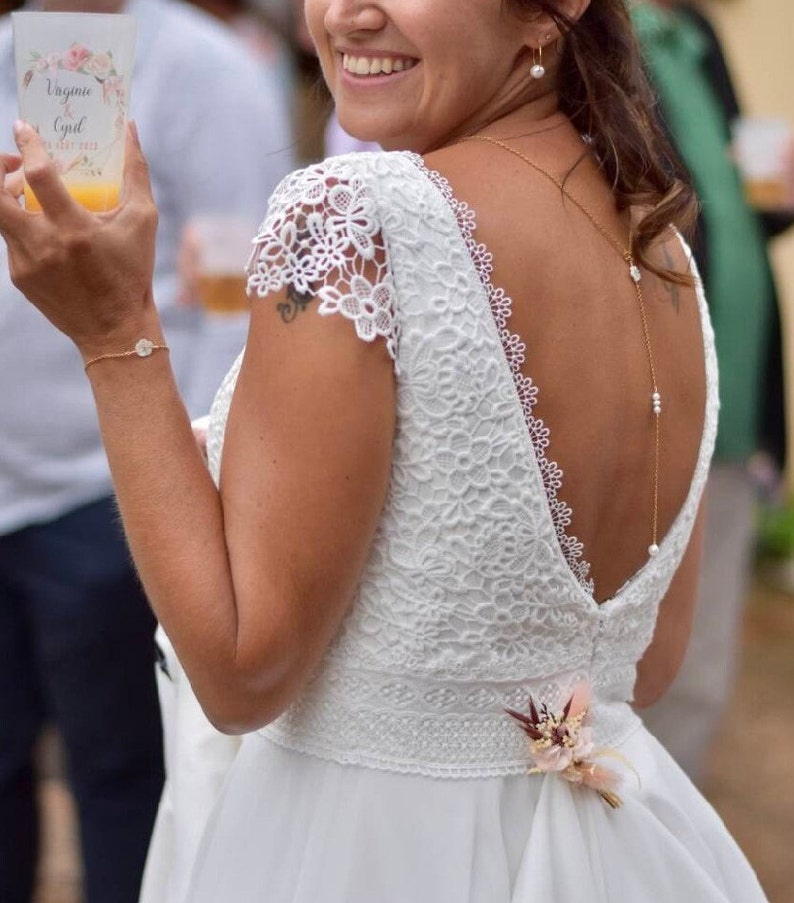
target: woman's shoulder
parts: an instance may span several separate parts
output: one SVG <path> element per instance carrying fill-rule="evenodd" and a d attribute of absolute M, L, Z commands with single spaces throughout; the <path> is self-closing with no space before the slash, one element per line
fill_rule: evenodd
<path fill-rule="evenodd" d="M 392 254 L 398 254 L 407 239 L 410 244 L 442 229 L 450 215 L 448 203 L 444 203 L 444 193 L 435 182 L 418 155 L 405 152 L 356 152 L 332 157 L 293 172 L 283 179 L 271 196 L 266 215 L 257 237 L 257 243 L 265 236 L 277 237 L 281 246 L 303 247 L 303 254 L 336 258 L 343 246 L 351 248 L 364 259 L 371 259 L 377 248 L 391 248 Z"/>
<path fill-rule="evenodd" d="M 313 182 L 319 179 L 329 178 L 339 181 L 347 179 L 370 179 L 374 181 L 396 175 L 403 177 L 412 171 L 419 171 L 422 157 L 407 151 L 355 151 L 349 153 L 334 155 L 296 170 L 287 176 L 284 181 Z"/>
<path fill-rule="evenodd" d="M 332 156 L 292 172 L 283 179 L 272 195 L 270 209 L 298 204 L 316 206 L 327 200 L 342 201 L 347 191 L 352 196 L 364 193 L 376 200 L 394 193 L 396 189 L 415 191 L 423 178 L 422 173 L 421 157 L 409 152 L 364 151 Z"/>

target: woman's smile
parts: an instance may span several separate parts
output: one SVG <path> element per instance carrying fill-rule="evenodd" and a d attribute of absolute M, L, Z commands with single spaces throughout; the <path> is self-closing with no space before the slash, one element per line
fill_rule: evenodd
<path fill-rule="evenodd" d="M 383 54 L 370 54 L 364 55 L 341 52 L 341 66 L 345 72 L 358 78 L 370 79 L 374 76 L 388 76 L 406 71 L 417 65 L 418 59 L 403 56 Z"/>

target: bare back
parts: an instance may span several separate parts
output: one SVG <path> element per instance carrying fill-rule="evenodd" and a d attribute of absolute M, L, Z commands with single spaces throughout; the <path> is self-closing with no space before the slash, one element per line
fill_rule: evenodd
<path fill-rule="evenodd" d="M 564 533 L 582 542 L 582 561 L 589 563 L 597 601 L 609 600 L 647 560 L 652 528 L 654 429 L 648 359 L 637 298 L 625 261 L 585 214 L 549 180 L 503 148 L 472 142 L 428 156 L 428 165 L 439 170 L 450 182 L 455 196 L 471 206 L 477 218 L 477 238 L 493 255 L 492 282 L 513 300 L 508 329 L 527 346 L 521 371 L 538 388 L 533 410 L 533 434 L 548 428 L 548 448 L 536 448 L 542 463 L 555 462 L 563 472 L 561 487 L 547 478 L 547 492 L 571 508 L 571 520 Z M 689 491 L 702 437 L 706 391 L 702 330 L 695 289 L 672 285 L 643 270 L 643 292 L 663 409 L 660 422 L 659 539 L 665 537 Z M 570 124 L 558 125 L 539 136 L 517 137 L 508 143 L 555 177 L 622 246 L 628 245 L 629 215 L 619 213 L 604 178 Z M 691 264 L 673 231 L 655 250 L 660 263 L 685 273 Z"/>

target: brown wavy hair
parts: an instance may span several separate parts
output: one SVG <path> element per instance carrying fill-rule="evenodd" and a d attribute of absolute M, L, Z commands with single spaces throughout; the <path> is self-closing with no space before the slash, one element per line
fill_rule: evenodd
<path fill-rule="evenodd" d="M 560 10 L 556 0 L 506 0 L 512 7 L 528 17 L 544 13 L 554 21 L 563 36 L 558 76 L 558 90 L 562 109 L 580 132 L 590 137 L 590 146 L 612 185 L 618 209 L 639 208 L 642 212 L 632 237 L 632 252 L 639 262 L 665 280 L 687 285 L 692 283 L 690 275 L 661 267 L 648 257 L 651 247 L 673 225 L 689 238 L 693 231 L 699 206 L 688 177 L 661 126 L 656 109 L 655 96 L 645 74 L 640 50 L 624 0 L 594 0 L 578 21 L 573 20 Z"/>

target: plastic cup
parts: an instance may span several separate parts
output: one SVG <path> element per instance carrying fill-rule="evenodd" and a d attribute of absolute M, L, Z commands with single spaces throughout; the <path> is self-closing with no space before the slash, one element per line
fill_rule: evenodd
<path fill-rule="evenodd" d="M 215 315 L 234 314 L 248 309 L 249 303 L 246 292 L 246 279 L 245 267 L 251 252 L 251 241 L 257 229 L 247 219 L 227 214 L 204 214 L 194 218 L 189 225 L 191 240 L 193 244 L 197 270 L 197 289 L 200 302 L 207 313 Z"/>
<path fill-rule="evenodd" d="M 20 117 L 37 130 L 71 195 L 89 210 L 104 211 L 118 205 L 122 184 L 125 137 L 137 24 L 133 16 L 120 14 L 37 12 L 12 13 L 15 58 Z M 26 208 L 33 210 L 41 209 L 32 190 L 25 185 Z"/>
<path fill-rule="evenodd" d="M 778 208 L 785 205 L 788 191 L 787 180 L 787 161 L 794 143 L 794 135 L 788 123 L 784 119 L 755 117 L 741 117 L 734 123 L 733 132 L 735 157 L 744 181 L 745 191 L 749 202 L 752 206 L 762 209 Z"/>

